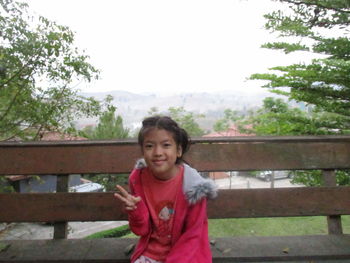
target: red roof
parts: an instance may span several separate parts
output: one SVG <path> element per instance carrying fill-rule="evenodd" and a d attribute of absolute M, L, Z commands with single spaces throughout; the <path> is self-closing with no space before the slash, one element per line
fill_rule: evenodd
<path fill-rule="evenodd" d="M 241 136 L 253 136 L 256 134 L 251 134 L 241 133 L 236 125 L 231 125 L 228 130 L 219 132 L 215 132 L 202 136 L 205 137 L 224 137 Z M 245 127 L 248 128 L 252 128 L 249 126 Z"/>
<path fill-rule="evenodd" d="M 46 131 L 41 133 L 41 136 L 40 140 L 43 141 L 50 141 L 67 140 L 87 140 L 86 138 L 77 136 L 73 136 L 68 134 L 64 134 L 56 131 Z"/>

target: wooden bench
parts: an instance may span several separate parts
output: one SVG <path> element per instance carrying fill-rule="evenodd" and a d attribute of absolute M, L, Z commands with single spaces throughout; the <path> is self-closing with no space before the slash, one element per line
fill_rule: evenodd
<path fill-rule="evenodd" d="M 335 169 L 350 169 L 350 136 L 322 136 L 318 137 L 251 137 L 195 139 L 186 159 L 200 171 L 294 170 L 322 169 L 325 185 L 321 187 L 311 187 L 220 190 L 217 200 L 208 202 L 208 218 L 245 218 L 311 216 L 327 216 L 329 235 L 296 236 L 242 237 L 210 238 L 214 262 L 264 262 L 290 261 L 321 262 L 350 262 L 350 234 L 342 234 L 341 215 L 350 215 L 350 186 L 337 187 L 335 183 Z M 119 203 L 115 202 L 112 193 L 66 193 L 68 174 L 128 173 L 133 166 L 134 162 L 140 155 L 138 146 L 134 140 L 114 141 L 42 142 L 0 143 L 0 175 L 35 175 L 56 174 L 60 180 L 56 193 L 36 194 L 0 194 L 0 222 L 55 222 L 54 240 L 0 240 L 0 262 L 129 262 L 125 251 L 136 239 L 113 238 L 86 240 L 88 239 L 67 239 L 67 221 L 96 221 L 125 220 L 126 216 L 122 211 Z"/>

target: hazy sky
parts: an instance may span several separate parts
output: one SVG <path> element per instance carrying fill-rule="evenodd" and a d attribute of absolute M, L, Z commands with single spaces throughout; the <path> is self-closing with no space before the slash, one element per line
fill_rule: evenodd
<path fill-rule="evenodd" d="M 264 21 L 263 14 L 277 7 L 278 3 L 266 0 L 141 0 L 27 0 L 31 9 L 44 16 L 61 24 L 69 26 L 76 34 L 76 45 L 90 55 L 92 64 L 101 70 L 101 79 L 89 85 L 82 83 L 77 87 L 84 91 L 126 90 L 134 93 L 151 92 L 169 92 L 173 93 L 188 92 L 208 92 L 226 90 L 245 90 L 253 92 L 260 89 L 257 82 L 244 80 L 252 73 L 265 72 L 268 67 L 289 64 L 309 57 L 291 55 L 287 56 L 280 52 L 261 49 L 260 45 L 272 39 L 271 35 L 263 29 Z"/>

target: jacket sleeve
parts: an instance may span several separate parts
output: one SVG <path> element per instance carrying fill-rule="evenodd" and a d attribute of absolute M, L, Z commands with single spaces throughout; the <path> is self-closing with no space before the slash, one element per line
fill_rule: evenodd
<path fill-rule="evenodd" d="M 141 201 L 137 204 L 137 208 L 135 210 L 131 211 L 127 211 L 128 214 L 129 224 L 131 230 L 135 235 L 142 236 L 148 235 L 151 229 L 151 225 L 149 213 L 148 209 L 145 203 L 143 195 L 135 190 L 135 188 L 130 179 L 129 186 L 132 195 L 141 197 Z M 133 175 L 129 176 L 132 177 Z"/>
<path fill-rule="evenodd" d="M 207 217 L 206 206 L 207 202 L 205 197 L 197 203 L 189 208 L 187 216 L 185 222 L 184 231 L 171 250 L 165 262 L 168 263 L 190 263 L 198 261 L 197 255 L 198 249 L 202 249 L 201 245 L 203 241 L 209 238 L 202 235 L 208 235 L 207 228 Z"/>

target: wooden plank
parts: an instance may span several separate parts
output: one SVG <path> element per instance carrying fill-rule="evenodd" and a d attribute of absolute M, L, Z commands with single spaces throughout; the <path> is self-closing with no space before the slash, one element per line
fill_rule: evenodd
<path fill-rule="evenodd" d="M 342 234 L 343 232 L 341 218 L 341 216 L 337 215 L 328 215 L 330 216 L 327 216 L 328 234 Z M 336 180 L 336 175 L 334 170 L 323 170 L 322 173 L 323 178 L 324 182 L 324 186 L 335 186 L 337 185 Z"/>
<path fill-rule="evenodd" d="M 279 217 L 290 216 L 298 216 L 343 215 L 350 214 L 350 187 L 318 187 L 310 188 L 303 187 L 297 188 L 257 189 L 247 189 L 221 190 L 217 199 L 208 202 L 208 217 L 213 218 Z M 119 201 L 115 200 L 112 193 L 57 193 L 55 194 L 0 194 L 0 222 L 37 222 L 70 221 L 93 221 L 126 220 L 127 218 Z"/>
<path fill-rule="evenodd" d="M 212 246 L 213 258 L 213 262 L 259 262 L 282 261 L 293 261 L 339 259 L 350 259 L 350 235 L 341 235 L 337 236 L 333 235 L 320 235 L 318 236 L 290 236 L 258 237 L 242 237 L 222 238 L 218 239 L 214 246 Z"/>
<path fill-rule="evenodd" d="M 108 172 L 113 173 L 129 172 L 132 168 L 136 160 L 140 157 L 139 148 L 135 145 L 95 145 L 87 146 L 86 145 L 67 145 L 15 147 L 10 147 L 0 148 L 0 155 L 5 157 L 0 159 L 0 174 L 63 174 L 104 173 Z"/>
<path fill-rule="evenodd" d="M 2 244 L 10 245 L 4 252 L 0 252 L 0 262 L 19 262 L 32 263 L 36 262 L 40 263 L 65 262 L 73 263 L 100 262 L 106 262 L 125 263 L 130 262 L 129 257 L 124 254 L 124 248 L 132 242 L 136 243 L 135 240 L 111 239 L 85 240 L 87 239 L 73 240 L 35 240 L 11 241 L 1 241 Z"/>
<path fill-rule="evenodd" d="M 200 171 L 261 170 L 323 169 L 341 169 L 350 168 L 350 136 L 332 137 L 281 137 L 263 138 L 257 137 L 250 139 L 239 138 L 222 140 L 204 139 L 194 141 L 190 151 L 186 156 L 187 160 Z M 0 143 L 0 175 L 21 174 L 72 174 L 95 173 L 128 173 L 133 167 L 135 162 L 141 155 L 136 141 L 126 140 L 127 141 L 63 142 L 9 143 Z"/>
<path fill-rule="evenodd" d="M 317 236 L 300 236 L 268 237 L 244 237 L 218 238 L 212 239 L 212 251 L 214 263 L 238 262 L 257 262 L 280 261 L 333 260 L 344 260 L 346 263 L 350 258 L 350 235 L 321 235 Z M 0 252 L 0 262 L 22 262 L 31 263 L 38 262 L 42 263 L 51 262 L 64 262 L 75 263 L 77 262 L 90 263 L 104 262 L 125 263 L 129 262 L 129 256 L 125 254 L 125 249 L 131 244 L 135 244 L 136 239 L 125 239 L 109 238 L 111 239 L 77 240 L 23 240 L 1 241 L 7 247 L 6 251 Z"/>
<path fill-rule="evenodd" d="M 37 193 L 33 194 L 0 194 L 0 222 L 46 222 L 79 221 L 127 220 L 127 215 L 123 212 L 123 208 L 121 204 L 115 200 L 112 193 L 58 193 L 44 194 Z"/>
<path fill-rule="evenodd" d="M 341 169 L 350 166 L 350 144 L 346 143 L 300 142 L 285 142 L 275 143 L 271 142 L 249 143 L 239 142 L 231 144 L 205 144 L 195 145 L 187 158 L 190 164 L 197 168 L 204 171 L 257 170 L 284 170 L 307 169 L 333 169 L 337 168 Z"/>
<path fill-rule="evenodd" d="M 350 210 L 350 205 L 349 201 L 350 195 L 350 187 L 303 187 L 299 188 L 251 189 L 224 190 L 220 191 L 218 200 L 209 201 L 208 210 L 208 215 L 212 218 L 221 218 L 274 217 L 297 216 L 338 215 L 342 215 L 349 214 Z"/>

